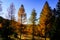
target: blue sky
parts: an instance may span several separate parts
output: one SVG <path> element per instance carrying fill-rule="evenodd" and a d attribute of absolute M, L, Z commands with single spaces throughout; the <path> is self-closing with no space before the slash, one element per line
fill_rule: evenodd
<path fill-rule="evenodd" d="M 0 0 L 3 2 L 2 5 L 3 11 L 3 15 L 1 16 L 4 16 L 4 19 L 7 14 L 7 10 L 12 2 L 14 3 L 16 9 L 16 13 L 15 14 L 17 20 L 17 17 L 18 11 L 22 3 L 24 5 L 25 11 L 27 15 L 27 18 L 29 18 L 33 8 L 35 9 L 37 14 L 37 18 L 39 18 L 40 13 L 43 7 L 45 2 L 48 1 L 49 4 L 52 9 L 55 8 L 58 1 L 59 0 Z"/>

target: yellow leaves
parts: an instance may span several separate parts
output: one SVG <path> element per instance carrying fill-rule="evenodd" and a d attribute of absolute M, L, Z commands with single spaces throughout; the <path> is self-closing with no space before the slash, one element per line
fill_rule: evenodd
<path fill-rule="evenodd" d="M 48 23 L 50 23 L 49 21 L 52 15 L 51 10 L 47 2 L 46 2 L 43 9 L 41 13 L 40 20 L 39 19 L 40 23 L 40 26 L 41 32 L 44 36 L 45 32 L 45 28 L 47 27 L 47 24 L 49 29 L 51 26 L 50 24 L 48 26 Z M 48 31 L 48 30 L 47 29 L 47 31 Z"/>
<path fill-rule="evenodd" d="M 25 13 L 24 8 L 20 8 L 20 13 L 24 13 L 24 11 Z"/>
<path fill-rule="evenodd" d="M 45 30 L 43 28 L 42 33 L 42 35 L 45 36 Z"/>
<path fill-rule="evenodd" d="M 0 23 L 0 29 L 2 27 L 2 23 Z"/>
<path fill-rule="evenodd" d="M 27 31 L 30 35 L 33 31 L 32 30 L 32 27 L 30 26 L 27 27 Z"/>
<path fill-rule="evenodd" d="M 18 12 L 18 16 L 19 16 L 25 12 L 24 6 L 21 5 L 21 6 Z"/>

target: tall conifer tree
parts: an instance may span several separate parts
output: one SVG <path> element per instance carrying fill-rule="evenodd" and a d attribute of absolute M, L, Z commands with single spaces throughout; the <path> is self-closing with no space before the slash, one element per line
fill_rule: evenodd
<path fill-rule="evenodd" d="M 59 36 L 60 38 L 60 0 L 58 0 L 58 2 L 56 8 L 56 15 L 57 13 L 56 18 L 56 32 L 54 36 L 55 39 L 58 40 L 60 39 Z"/>
<path fill-rule="evenodd" d="M 32 33 L 33 37 L 32 35 L 32 39 L 34 39 L 34 30 L 36 23 L 36 19 L 37 21 L 36 16 L 37 15 L 35 9 L 33 9 L 30 17 L 30 21 L 33 27 L 32 28 L 33 32 Z"/>
<path fill-rule="evenodd" d="M 40 27 L 41 31 L 40 29 L 41 35 L 42 36 L 46 36 L 46 34 L 45 33 L 49 30 L 51 26 L 51 24 L 50 20 L 51 22 L 52 12 L 47 1 L 46 2 L 42 10 L 39 21 Z"/>

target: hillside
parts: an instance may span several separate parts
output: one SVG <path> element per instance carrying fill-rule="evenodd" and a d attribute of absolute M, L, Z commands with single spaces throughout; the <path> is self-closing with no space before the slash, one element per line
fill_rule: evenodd
<path fill-rule="evenodd" d="M 19 38 L 20 33 L 26 35 L 26 36 L 31 35 L 32 37 L 33 33 L 32 35 L 33 32 L 32 28 L 33 30 L 33 25 L 28 24 L 22 25 L 21 26 L 18 22 L 11 20 L 5 19 L 1 17 L 0 18 L 0 34 L 2 37 L 2 34 L 4 38 L 8 36 L 11 36 L 12 38 L 12 35 L 18 36 L 17 37 Z M 40 33 L 37 25 L 36 26 L 34 29 L 34 34 L 35 36 L 39 36 Z M 22 39 L 24 37 L 23 35 Z M 38 30 L 37 31 L 37 29 L 38 29 Z M 17 34 L 18 35 L 16 35 L 16 34 Z M 15 36 L 13 36 L 13 37 L 14 37 Z"/>

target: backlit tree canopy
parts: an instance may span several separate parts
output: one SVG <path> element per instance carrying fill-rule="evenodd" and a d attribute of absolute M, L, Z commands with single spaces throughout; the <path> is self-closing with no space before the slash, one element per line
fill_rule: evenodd
<path fill-rule="evenodd" d="M 41 30 L 40 30 L 43 36 L 44 34 L 45 36 L 45 31 L 46 27 L 51 27 L 50 24 L 51 26 L 50 21 L 52 15 L 51 10 L 48 3 L 46 2 L 42 10 L 39 21 Z"/>

